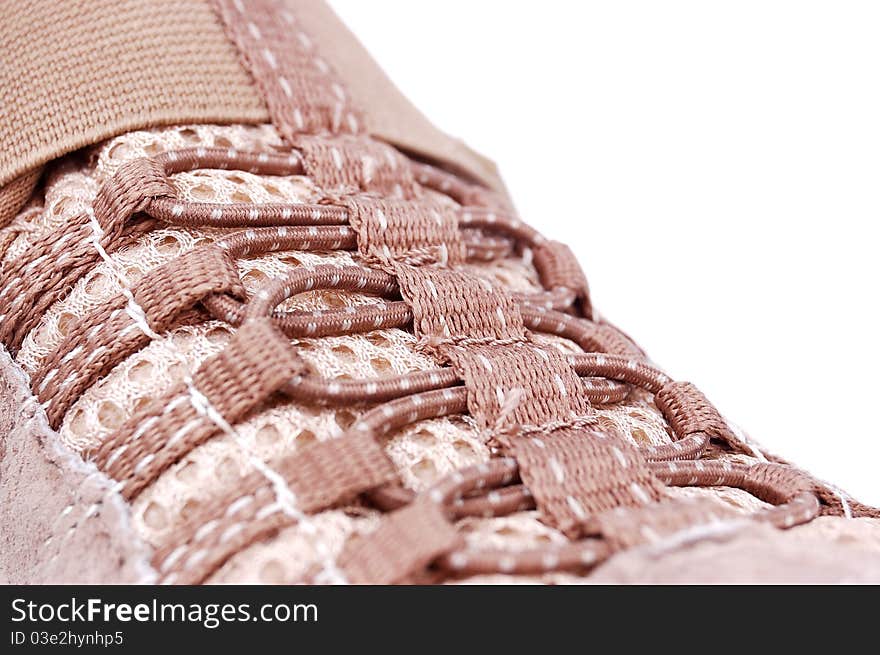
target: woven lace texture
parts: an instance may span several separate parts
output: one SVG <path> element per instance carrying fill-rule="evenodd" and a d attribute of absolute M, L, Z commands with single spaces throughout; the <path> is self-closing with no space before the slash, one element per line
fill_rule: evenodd
<path fill-rule="evenodd" d="M 111 140 L 79 157 L 61 161 L 48 175 L 44 199 L 37 199 L 4 230 L 0 246 L 5 262 L 19 256 L 35 238 L 61 226 L 91 205 L 100 186 L 126 161 L 186 147 L 218 147 L 260 152 L 283 148 L 280 137 L 271 126 L 201 126 L 134 132 Z M 67 411 L 59 430 L 63 442 L 82 454 L 94 448 L 150 400 L 171 388 L 230 341 L 231 327 L 216 321 L 175 328 L 128 358 L 90 388 Z M 156 267 L 229 232 L 219 229 L 163 227 L 140 237 L 134 245 L 111 254 L 112 266 L 103 261 L 86 274 L 63 299 L 55 303 L 23 341 L 16 360 L 31 374 L 58 345 L 73 322 L 98 307 Z M 157 548 L 165 544 L 176 526 L 250 470 L 247 454 L 231 437 L 221 434 L 202 444 L 169 469 L 135 499 L 132 509 L 136 526 L 146 540 Z M 375 510 L 355 505 L 313 515 L 308 531 L 297 524 L 236 554 L 211 576 L 210 582 L 288 582 L 297 580 L 324 554 L 337 555 L 350 535 L 373 531 L 380 517 Z M 489 460 L 490 453 L 485 434 L 465 415 L 418 422 L 396 433 L 383 443 L 405 485 L 420 491 L 453 471 Z M 297 340 L 298 351 L 319 374 L 328 379 L 364 379 L 430 369 L 437 365 L 417 348 L 415 336 L 397 328 L 347 336 Z M 337 437 L 360 416 L 359 408 L 325 408 L 275 400 L 235 427 L 241 439 L 260 459 L 269 460 L 314 441 Z M 321 192 L 307 176 L 263 176 L 240 171 L 200 170 L 173 175 L 173 184 L 182 199 L 215 203 L 317 203 Z M 539 521 L 535 511 L 522 511 L 500 518 L 467 518 L 457 524 L 467 544 L 518 550 L 567 541 L 565 535 Z M 646 393 L 634 391 L 625 403 L 594 407 L 598 428 L 611 431 L 635 446 L 671 444 L 665 423 Z M 290 251 L 237 260 L 240 277 L 249 293 L 296 267 L 330 263 L 355 263 L 355 255 L 345 252 L 322 253 Z M 466 270 L 516 293 L 539 291 L 535 268 L 514 256 L 493 263 L 464 265 Z M 297 295 L 281 307 L 312 310 L 357 306 L 377 302 L 374 297 L 341 291 L 322 291 Z M 669 489 L 668 494 L 685 497 L 717 496 L 738 512 L 751 512 L 765 504 L 741 490 Z M 564 353 L 581 352 L 574 343 L 557 337 L 539 336 L 535 339 Z M 549 582 L 579 579 L 564 572 L 516 578 Z M 487 576 L 486 580 L 509 581 L 513 576 Z M 438 194 L 435 201 L 441 205 L 450 201 Z"/>

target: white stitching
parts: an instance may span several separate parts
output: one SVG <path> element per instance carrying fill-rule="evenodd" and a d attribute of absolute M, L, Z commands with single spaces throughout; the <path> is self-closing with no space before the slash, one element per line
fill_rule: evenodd
<path fill-rule="evenodd" d="M 231 436 L 242 451 L 246 454 L 251 465 L 265 477 L 271 484 L 279 505 L 290 517 L 294 519 L 310 534 L 315 534 L 317 529 L 312 521 L 303 513 L 295 507 L 295 497 L 283 477 L 271 468 L 260 458 L 251 451 L 249 446 L 239 434 L 211 404 L 205 396 L 193 385 L 191 377 L 187 376 L 184 380 L 188 390 L 188 399 L 196 411 L 210 420 L 225 433 Z M 171 338 L 164 339 L 149 326 L 145 312 L 135 299 L 125 274 L 100 243 L 105 234 L 90 206 L 86 208 L 87 213 L 93 233 L 91 241 L 100 256 L 120 283 L 121 291 L 128 301 L 125 311 L 144 334 L 154 341 L 166 341 L 177 358 L 184 364 L 188 364 L 187 360 Z M 316 543 L 316 549 L 320 551 L 325 560 L 325 566 L 321 573 L 338 584 L 344 584 L 346 580 L 330 556 L 326 546 L 319 539 Z M 142 422 L 132 439 L 140 438 L 149 422 L 157 417 L 152 417 Z M 151 462 L 155 455 L 148 455 L 137 464 L 135 470 L 141 470 Z M 165 412 L 169 411 L 182 399 L 175 399 L 165 408 Z"/>

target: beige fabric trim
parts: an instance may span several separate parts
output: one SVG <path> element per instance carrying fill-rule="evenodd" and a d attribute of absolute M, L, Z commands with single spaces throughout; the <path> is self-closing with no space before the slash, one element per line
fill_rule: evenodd
<path fill-rule="evenodd" d="M 0 126 L 0 188 L 55 158 L 130 130 L 182 123 L 262 123 L 270 120 L 267 107 L 218 17 L 206 0 L 77 0 L 61 3 L 50 0 L 0 1 L 0 104 L 4 111 Z M 362 47 L 323 2 L 312 0 L 285 0 L 316 40 L 317 47 L 338 73 L 358 106 L 364 109 L 368 132 L 401 148 L 455 168 L 499 189 L 503 188 L 493 164 L 435 128 L 397 90 Z M 0 189 L 2 223 L 8 190 Z"/>
<path fill-rule="evenodd" d="M 240 65 L 238 53 L 226 37 L 215 13 L 204 0 L 72 0 L 61 3 L 51 0 L 0 0 L 0 104 L 5 110 L 0 126 L 0 184 L 5 184 L 34 167 L 79 148 L 134 129 L 187 122 L 267 122 L 268 114 L 263 100 L 256 94 L 251 77 Z"/>
<path fill-rule="evenodd" d="M 44 414 L 30 392 L 24 374 L 0 345 L 0 458 L 0 567 L 0 580 L 15 584 L 75 583 L 108 584 L 153 583 L 157 577 L 149 563 L 150 550 L 132 528 L 129 507 L 112 488 L 112 481 L 61 444 L 56 433 L 49 428 Z"/>

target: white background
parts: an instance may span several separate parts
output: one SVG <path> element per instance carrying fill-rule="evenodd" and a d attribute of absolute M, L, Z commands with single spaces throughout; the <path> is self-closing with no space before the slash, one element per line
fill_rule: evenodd
<path fill-rule="evenodd" d="M 403 91 L 437 124 L 497 161 L 523 218 L 547 235 L 570 243 L 580 257 L 599 309 L 635 337 L 672 376 L 694 382 L 729 416 L 768 448 L 791 459 L 870 503 L 880 504 L 880 347 L 878 343 L 878 217 L 880 213 L 880 4 L 874 2 L 752 1 L 641 2 L 330 0 L 337 11 Z"/>

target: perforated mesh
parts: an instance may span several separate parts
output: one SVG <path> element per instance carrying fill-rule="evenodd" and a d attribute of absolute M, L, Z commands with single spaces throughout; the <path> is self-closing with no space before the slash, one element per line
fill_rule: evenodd
<path fill-rule="evenodd" d="M 81 397 L 67 414 L 60 429 L 62 441 L 83 454 L 98 444 L 124 420 L 223 347 L 232 332 L 230 327 L 212 320 L 201 325 L 178 328 L 127 359 Z M 62 164 L 48 179 L 45 212 L 29 217 L 26 228 L 9 247 L 5 257 L 16 257 L 37 235 L 59 227 L 89 206 L 98 188 L 124 161 L 182 147 L 215 146 L 264 151 L 280 146 L 280 138 L 270 126 L 248 127 L 197 126 L 136 132 L 112 140 L 93 150 L 86 166 L 76 160 Z M 175 523 L 197 513 L 200 505 L 229 487 L 250 467 L 239 445 L 222 434 L 197 448 L 161 476 L 133 504 L 134 523 L 147 541 L 155 545 L 164 543 Z M 317 534 L 307 535 L 295 525 L 235 556 L 212 577 L 213 582 L 290 582 L 302 574 L 314 559 L 314 540 L 319 539 L 334 553 L 352 531 L 369 529 L 378 517 L 361 506 L 326 512 L 316 517 Z M 466 417 L 451 417 L 414 424 L 389 438 L 385 445 L 405 484 L 419 490 L 453 470 L 489 459 L 485 438 Z M 403 330 L 390 329 L 359 335 L 297 341 L 301 353 L 317 372 L 328 378 L 366 378 L 431 368 L 435 364 L 413 348 L 414 337 Z M 337 437 L 359 416 L 359 408 L 324 408 L 277 401 L 236 427 L 240 435 L 259 457 L 269 459 L 313 441 Z M 205 202 L 315 202 L 320 196 L 310 181 L 302 177 L 269 177 L 230 171 L 206 170 L 174 175 L 174 183 L 184 198 Z M 56 348 L 71 324 L 119 292 L 121 282 L 103 262 L 78 282 L 65 298 L 53 305 L 24 342 L 17 360 L 30 373 Z M 111 255 L 114 263 L 132 283 L 151 269 L 228 231 L 167 228 L 142 236 L 136 245 Z M 467 540 L 475 545 L 518 549 L 565 541 L 565 536 L 540 522 L 535 512 L 523 512 L 504 518 L 465 520 L 460 524 Z M 669 443 L 664 422 L 646 395 L 636 393 L 627 404 L 596 408 L 600 423 L 637 445 Z M 352 263 L 352 254 L 288 252 L 239 261 L 239 272 L 249 292 L 296 266 L 330 262 Z M 468 265 L 469 270 L 515 291 L 538 291 L 535 269 L 516 258 L 490 264 Z M 376 302 L 372 297 L 326 290 L 298 296 L 284 306 L 302 309 L 320 309 Z M 745 510 L 761 503 L 740 492 L 724 491 L 720 496 Z M 539 340 L 571 353 L 580 351 L 576 345 L 563 339 L 539 336 Z M 533 579 L 556 583 L 577 579 L 563 573 Z M 492 576 L 479 581 L 507 581 L 507 576 Z M 696 490 L 676 491 L 680 494 L 716 493 Z"/>
<path fill-rule="evenodd" d="M 91 174 L 81 171 L 82 166 L 75 161 L 65 160 L 46 175 L 46 190 L 43 205 L 43 211 L 25 212 L 14 221 L 13 225 L 17 230 L 17 235 L 4 252 L 4 261 L 11 261 L 18 257 L 40 236 L 54 229 L 61 229 L 75 217 L 82 214 L 94 199 L 99 184 Z"/>
<path fill-rule="evenodd" d="M 231 558 L 214 574 L 209 582 L 217 584 L 236 584 L 246 580 L 252 583 L 263 583 L 270 584 L 285 583 L 302 578 L 314 564 L 318 556 L 317 541 L 332 556 L 337 556 L 348 538 L 375 529 L 381 516 L 376 512 L 352 516 L 340 511 L 325 511 L 314 520 L 316 531 L 313 535 L 294 527 L 282 530 L 275 539 L 255 545 Z"/>

